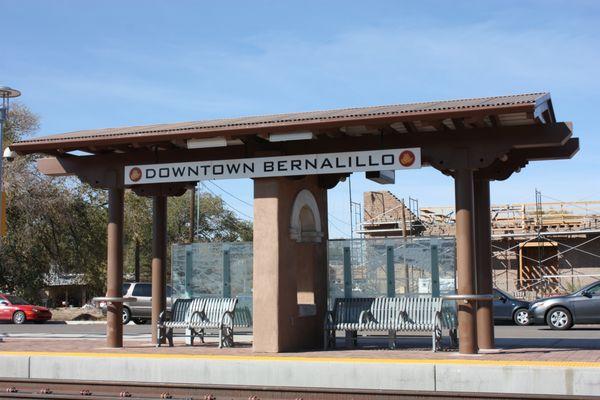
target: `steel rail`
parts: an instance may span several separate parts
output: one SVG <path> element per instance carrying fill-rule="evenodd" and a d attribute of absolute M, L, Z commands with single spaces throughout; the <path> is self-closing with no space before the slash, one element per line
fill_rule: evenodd
<path fill-rule="evenodd" d="M 310 388 L 225 385 L 211 385 L 125 382 L 106 381 L 17 379 L 0 378 L 0 398 L 23 399 L 79 399 L 86 400 L 120 398 L 126 398 L 132 400 L 163 399 L 200 399 L 207 400 L 236 399 L 252 400 L 283 399 L 308 400 L 317 399 L 330 400 L 351 399 L 355 400 L 370 399 L 380 400 L 395 399 L 416 399 L 421 400 L 462 399 L 510 400 L 521 399 L 552 400 L 567 399 L 572 397 L 559 395 L 450 392 L 418 391 L 405 391 L 361 389 Z M 577 396 L 582 400 L 600 399 L 596 396 Z"/>

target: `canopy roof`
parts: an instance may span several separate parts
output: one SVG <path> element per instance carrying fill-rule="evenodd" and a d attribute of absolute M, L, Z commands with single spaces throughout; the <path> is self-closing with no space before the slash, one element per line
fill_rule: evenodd
<path fill-rule="evenodd" d="M 12 144 L 10 148 L 21 154 L 40 153 L 58 155 L 77 150 L 98 154 L 130 152 L 139 149 L 162 149 L 185 148 L 185 140 L 195 138 L 224 137 L 228 139 L 239 139 L 245 143 L 249 135 L 262 137 L 271 133 L 306 131 L 335 138 L 375 134 L 394 134 L 461 130 L 476 128 L 532 125 L 538 123 L 554 123 L 555 119 L 549 93 L 532 93 L 503 96 L 406 104 L 258 116 L 154 125 L 86 130 L 47 136 L 35 137 Z"/>
<path fill-rule="evenodd" d="M 571 158 L 579 149 L 579 140 L 572 136 L 572 124 L 556 121 L 550 96 L 547 92 L 505 96 L 322 111 L 155 125 L 80 131 L 29 139 L 12 144 L 10 148 L 20 154 L 42 153 L 53 157 L 37 159 L 38 170 L 50 176 L 74 175 L 98 188 L 125 187 L 124 167 L 134 165 L 207 161 L 285 155 L 297 155 L 419 147 L 423 166 L 431 166 L 450 176 L 460 169 L 471 169 L 478 179 L 504 180 L 534 160 L 563 159 Z M 135 190 L 143 195 L 183 193 L 189 183 L 157 185 L 151 189 L 139 184 Z M 333 187 L 345 174 L 320 175 L 323 187 Z M 218 140 L 189 142 L 190 139 L 220 139 Z M 271 135 L 299 132 L 303 135 Z"/>

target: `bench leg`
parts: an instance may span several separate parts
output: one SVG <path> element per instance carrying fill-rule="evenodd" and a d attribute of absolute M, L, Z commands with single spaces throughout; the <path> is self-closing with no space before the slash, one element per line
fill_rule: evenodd
<path fill-rule="evenodd" d="M 389 330 L 388 333 L 388 345 L 389 349 L 395 349 L 396 347 L 396 331 L 394 330 Z"/>
<path fill-rule="evenodd" d="M 434 327 L 432 334 L 432 352 L 436 352 L 441 349 L 442 333 L 442 323 L 440 315 L 438 313 L 435 318 L 435 322 Z"/>
<path fill-rule="evenodd" d="M 190 346 L 192 346 L 194 345 L 194 341 L 196 334 L 196 333 L 195 329 L 191 328 L 189 330 L 189 342 Z"/>
<path fill-rule="evenodd" d="M 168 338 L 168 335 L 169 329 L 159 326 L 157 326 L 157 342 L 156 347 L 161 347 L 162 344 L 165 338 Z M 172 331 L 172 327 L 170 330 Z"/>
<path fill-rule="evenodd" d="M 334 330 L 328 329 L 324 329 L 324 350 L 328 350 L 331 346 L 334 350 L 336 346 L 336 331 Z"/>
<path fill-rule="evenodd" d="M 169 347 L 173 347 L 174 346 L 173 339 L 173 328 L 169 328 L 165 333 L 165 335 L 168 341 Z M 159 337 L 159 346 L 161 341 Z"/>
<path fill-rule="evenodd" d="M 160 326 L 158 326 L 156 327 L 157 331 L 157 340 L 156 347 L 161 347 L 162 337 L 162 332 Z"/>
<path fill-rule="evenodd" d="M 234 337 L 233 328 L 225 325 L 223 325 L 219 330 L 219 348 L 228 347 L 233 347 L 234 345 Z"/>
<path fill-rule="evenodd" d="M 455 328 L 451 328 L 449 331 L 450 341 L 451 339 L 451 344 L 452 348 L 458 348 L 458 338 L 457 329 Z"/>
<path fill-rule="evenodd" d="M 346 341 L 346 346 L 349 348 L 353 348 L 357 347 L 357 341 L 358 343 L 357 336 L 357 331 L 355 330 L 349 330 L 345 333 Z"/>
<path fill-rule="evenodd" d="M 205 343 L 204 338 L 204 329 L 201 329 L 197 330 L 193 328 L 189 328 L 186 332 L 189 336 L 189 345 L 192 346 L 194 345 L 194 341 L 197 336 L 200 339 L 202 343 Z"/>

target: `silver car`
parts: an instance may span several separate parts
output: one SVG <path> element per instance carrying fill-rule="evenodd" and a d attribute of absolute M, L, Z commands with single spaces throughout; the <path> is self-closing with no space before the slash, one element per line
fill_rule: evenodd
<path fill-rule="evenodd" d="M 529 313 L 535 324 L 547 324 L 551 329 L 565 330 L 571 328 L 573 324 L 596 324 L 600 323 L 600 281 L 597 281 L 569 295 L 540 299 L 530 304 Z"/>
<path fill-rule="evenodd" d="M 137 324 L 145 324 L 151 320 L 152 304 L 152 287 L 151 283 L 139 282 L 135 282 L 131 283 L 124 283 L 122 291 L 124 299 L 131 297 L 137 300 L 129 302 L 126 299 L 123 304 L 123 323 L 124 325 L 132 321 Z M 172 289 L 168 284 L 166 293 L 167 299 L 167 310 L 171 309 L 172 299 L 171 301 Z M 99 304 L 103 314 L 106 315 L 106 303 L 104 302 Z"/>

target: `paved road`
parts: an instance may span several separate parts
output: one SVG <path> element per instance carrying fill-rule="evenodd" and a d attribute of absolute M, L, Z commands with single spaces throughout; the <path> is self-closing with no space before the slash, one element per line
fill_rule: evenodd
<path fill-rule="evenodd" d="M 0 323 L 0 333 L 9 334 L 38 334 L 42 333 L 55 334 L 75 333 L 80 334 L 105 334 L 106 330 L 106 322 L 96 322 L 92 323 L 84 322 L 76 324 L 68 324 L 52 321 L 42 324 L 32 324 L 28 323 L 21 325 L 16 325 L 8 323 Z M 130 323 L 125 326 L 125 334 L 143 334 L 150 333 L 151 324 L 137 325 Z"/>
<path fill-rule="evenodd" d="M 497 325 L 495 331 L 498 345 L 509 347 L 520 346 L 549 347 L 586 348 L 600 348 L 600 325 L 578 325 L 567 331 L 560 331 L 552 330 L 545 326 L 532 326 L 522 327 L 511 325 Z M 20 338 L 84 338 L 97 339 L 105 336 L 106 330 L 106 323 L 80 324 L 62 324 L 53 322 L 39 325 L 35 324 L 14 325 L 7 323 L 0 323 L 0 336 Z M 125 326 L 124 335 L 130 339 L 143 339 L 148 338 L 151 332 L 151 324 L 137 325 L 131 323 Z M 409 335 L 413 337 L 423 336 L 423 340 L 429 340 L 429 334 Z"/>

